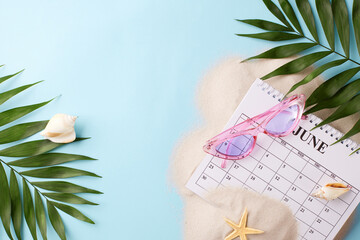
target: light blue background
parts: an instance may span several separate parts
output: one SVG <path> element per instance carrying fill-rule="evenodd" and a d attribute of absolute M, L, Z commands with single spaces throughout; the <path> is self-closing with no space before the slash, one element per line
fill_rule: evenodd
<path fill-rule="evenodd" d="M 62 112 L 80 116 L 77 122 L 77 132 L 82 136 L 92 136 L 91 140 L 64 147 L 63 151 L 84 154 L 100 159 L 100 161 L 70 164 L 101 174 L 103 179 L 82 178 L 73 181 L 103 191 L 104 195 L 87 195 L 88 199 L 98 202 L 100 206 L 79 206 L 97 225 L 89 225 L 62 214 L 69 239 L 182 239 L 182 201 L 169 184 L 167 171 L 172 150 L 179 137 L 201 119 L 197 114 L 194 104 L 195 89 L 201 76 L 220 59 L 230 55 L 250 56 L 274 45 L 266 42 L 236 37 L 233 33 L 250 32 L 254 29 L 234 21 L 235 18 L 273 18 L 260 1 L 231 0 L 227 1 L 204 1 L 147 0 L 59 1 L 3 1 L 0 10 L 1 33 L 0 42 L 0 62 L 7 65 L 0 70 L 2 76 L 26 68 L 20 76 L 2 85 L 2 90 L 43 79 L 47 80 L 6 104 L 1 109 L 43 101 L 58 95 L 63 95 L 44 108 L 20 120 L 47 119 L 56 113 Z M 347 240 L 360 239 L 360 224 L 357 216 L 354 226 L 348 235 Z M 59 239 L 50 227 L 48 239 Z M 28 230 L 24 225 L 25 240 L 30 238 Z M 2 230 L 0 238 L 7 238 Z"/>

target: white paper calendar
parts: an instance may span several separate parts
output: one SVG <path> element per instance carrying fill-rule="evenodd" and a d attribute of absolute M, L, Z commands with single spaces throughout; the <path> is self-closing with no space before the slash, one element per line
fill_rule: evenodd
<path fill-rule="evenodd" d="M 235 186 L 242 187 L 270 196 L 283 202 L 289 206 L 299 223 L 299 239 L 314 240 L 333 239 L 360 201 L 360 154 L 348 155 L 358 146 L 349 139 L 332 146 L 329 145 L 344 134 L 327 125 L 309 132 L 309 130 L 322 120 L 313 115 L 309 115 L 308 120 L 302 120 L 291 135 L 281 138 L 276 138 L 263 134 L 258 135 L 256 145 L 249 157 L 236 161 L 227 161 L 227 168 L 221 168 L 222 159 L 207 155 L 197 168 L 188 182 L 187 187 L 202 197 L 209 190 L 219 187 Z M 244 120 L 264 112 L 276 104 L 282 99 L 283 95 L 258 78 L 251 87 L 224 129 L 229 128 Z M 311 194 L 328 182 L 340 182 L 352 186 L 351 190 L 336 200 L 328 201 L 312 197 Z"/>

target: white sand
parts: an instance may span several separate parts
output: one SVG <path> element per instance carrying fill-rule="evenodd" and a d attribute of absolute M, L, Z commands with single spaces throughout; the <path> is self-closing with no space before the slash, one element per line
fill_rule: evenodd
<path fill-rule="evenodd" d="M 244 63 L 240 63 L 240 58 L 234 57 L 223 61 L 208 72 L 204 77 L 198 88 L 197 101 L 198 108 L 204 119 L 204 124 L 186 134 L 180 141 L 173 155 L 173 159 L 170 169 L 171 180 L 184 200 L 184 240 L 214 240 L 223 239 L 232 229 L 223 221 L 223 217 L 227 217 L 234 221 L 239 221 L 245 206 L 249 209 L 249 226 L 266 230 L 265 234 L 248 236 L 248 240 L 273 239 L 296 239 L 296 226 L 293 224 L 295 220 L 287 207 L 278 201 L 274 202 L 255 194 L 246 194 L 240 189 L 224 189 L 216 190 L 209 195 L 206 202 L 184 186 L 197 166 L 205 155 L 202 149 L 204 142 L 220 132 L 255 79 L 263 76 L 288 61 L 283 59 L 273 60 L 258 60 Z M 301 80 L 309 73 L 309 69 L 295 75 L 275 77 L 265 81 L 285 94 L 293 84 Z M 356 123 L 356 117 L 352 116 L 336 121 L 331 125 L 343 132 L 348 130 Z M 303 93 L 308 97 L 316 86 L 320 85 L 322 80 L 318 78 L 316 80 L 297 89 L 295 93 Z M 329 111 L 325 110 L 315 115 L 323 118 L 329 115 Z M 274 206 L 278 215 L 274 222 L 273 210 L 269 209 L 269 205 Z M 355 135 L 354 140 L 360 143 L 360 137 Z M 343 239 L 340 235 L 338 239 Z"/>

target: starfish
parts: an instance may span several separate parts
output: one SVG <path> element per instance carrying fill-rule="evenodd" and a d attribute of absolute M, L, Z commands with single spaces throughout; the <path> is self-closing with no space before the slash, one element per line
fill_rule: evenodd
<path fill-rule="evenodd" d="M 239 225 L 236 224 L 226 218 L 224 218 L 227 223 L 234 229 L 233 232 L 228 235 L 225 239 L 226 240 L 232 240 L 238 237 L 240 237 L 241 240 L 247 240 L 246 234 L 260 234 L 264 233 L 264 231 L 256 229 L 246 227 L 247 218 L 247 214 L 248 214 L 246 207 L 245 210 L 241 218 Z"/>

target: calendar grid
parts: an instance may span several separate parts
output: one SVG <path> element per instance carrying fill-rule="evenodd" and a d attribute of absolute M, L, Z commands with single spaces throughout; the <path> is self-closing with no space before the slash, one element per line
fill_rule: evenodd
<path fill-rule="evenodd" d="M 317 218 L 315 218 L 311 225 L 309 227 L 306 232 L 311 231 L 311 226 L 315 223 L 316 219 Z M 313 187 L 312 192 L 313 192 L 317 189 L 315 189 L 318 184 L 319 184 L 319 180 L 315 183 L 317 184 Z M 324 205 L 321 211 L 322 212 L 326 206 L 327 205 Z M 319 218 L 319 214 L 317 214 L 315 213 L 317 217 L 318 218 Z M 323 173 L 322 176 L 323 178 L 323 175 L 326 173 Z M 304 203 L 306 200 L 302 203 L 304 204 Z M 311 210 L 310 210 L 310 211 L 314 212 Z M 315 198 L 314 200 L 316 200 Z M 324 221 L 326 221 L 325 219 Z"/>
<path fill-rule="evenodd" d="M 224 169 L 220 167 L 221 159 L 212 156 L 195 183 L 205 190 L 222 186 L 243 186 L 250 189 L 265 195 L 269 195 L 278 199 L 288 205 L 301 225 L 299 233 L 301 239 L 310 240 L 315 239 L 319 240 L 328 237 L 334 227 L 359 193 L 358 189 L 352 187 L 353 199 L 349 202 L 340 198 L 336 199 L 337 203 L 342 208 L 336 209 L 326 201 L 320 200 L 312 197 L 311 194 L 321 186 L 326 179 L 348 183 L 331 172 L 281 138 L 275 138 L 264 134 L 262 141 L 258 140 L 253 152 L 246 158 L 240 161 L 228 161 L 228 166 Z M 311 179 L 306 176 L 309 171 L 316 175 L 318 179 Z M 241 114 L 234 125 L 240 121 L 248 118 L 245 114 Z M 325 220 L 328 215 L 334 220 Z M 217 179 L 211 176 L 222 176 Z"/>
<path fill-rule="evenodd" d="M 230 168 L 231 168 L 234 163 L 233 161 L 231 165 L 231 166 L 226 172 L 226 173 L 223 178 L 219 184 L 220 186 L 221 183 L 227 175 L 228 174 L 230 173 L 228 173 Z"/>

